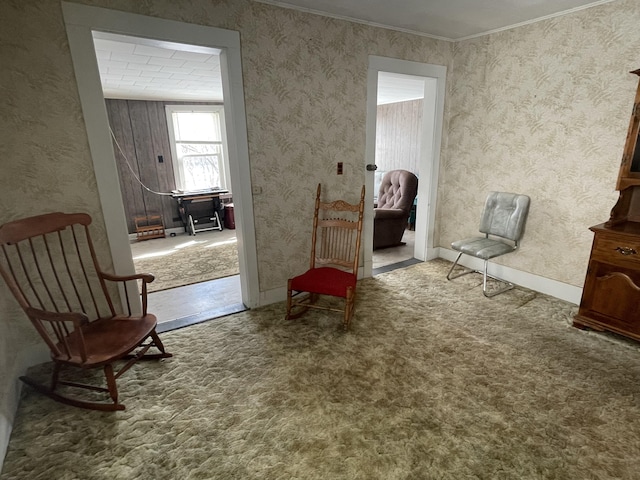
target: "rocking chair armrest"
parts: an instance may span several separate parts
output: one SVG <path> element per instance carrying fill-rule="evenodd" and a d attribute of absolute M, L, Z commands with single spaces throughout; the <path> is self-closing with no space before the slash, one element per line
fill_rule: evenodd
<path fill-rule="evenodd" d="M 143 273 L 130 275 L 116 275 L 104 272 L 100 272 L 101 279 L 116 282 L 122 282 L 126 284 L 127 281 L 142 280 L 141 290 L 140 294 L 142 301 L 142 313 L 145 317 L 147 314 L 147 294 L 148 296 L 147 284 L 153 282 L 155 278 L 153 274 L 147 274 Z M 129 299 L 129 294 L 127 288 L 124 288 L 124 292 L 126 297 L 126 304 L 130 316 L 132 311 Z"/>
<path fill-rule="evenodd" d="M 25 311 L 30 318 L 44 320 L 50 322 L 72 322 L 75 328 L 78 328 L 90 322 L 87 315 L 81 312 L 52 312 L 31 307 L 27 307 Z"/>
<path fill-rule="evenodd" d="M 121 276 L 123 275 L 117 275 L 111 274 L 104 272 L 100 272 L 101 276 L 105 279 L 110 281 L 119 282 L 124 282 L 134 280 L 141 280 L 145 283 L 149 283 L 153 282 L 155 278 L 154 275 L 145 273 L 129 275 Z"/>

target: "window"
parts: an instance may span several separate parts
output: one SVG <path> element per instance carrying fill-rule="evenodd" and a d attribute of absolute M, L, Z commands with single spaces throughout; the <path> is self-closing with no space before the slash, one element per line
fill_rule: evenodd
<path fill-rule="evenodd" d="M 228 190 L 228 183 L 225 154 L 226 153 L 223 106 L 173 105 L 166 107 L 170 138 L 174 161 L 174 172 L 177 189 L 183 191 L 192 191 L 212 189 L 223 189 Z"/>

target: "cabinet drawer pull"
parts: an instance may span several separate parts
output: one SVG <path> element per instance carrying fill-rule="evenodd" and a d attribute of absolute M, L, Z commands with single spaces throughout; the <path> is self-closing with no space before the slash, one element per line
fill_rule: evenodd
<path fill-rule="evenodd" d="M 633 255 L 637 254 L 637 251 L 635 249 L 628 247 L 616 247 L 616 249 L 614 249 L 623 255 Z"/>

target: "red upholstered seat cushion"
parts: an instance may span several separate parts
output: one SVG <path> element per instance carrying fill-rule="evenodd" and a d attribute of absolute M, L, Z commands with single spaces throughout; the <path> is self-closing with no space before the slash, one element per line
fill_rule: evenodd
<path fill-rule="evenodd" d="M 292 290 L 316 293 L 341 297 L 346 297 L 347 287 L 351 286 L 355 287 L 357 279 L 352 273 L 343 271 L 332 267 L 322 267 L 309 270 L 303 274 L 293 278 L 291 285 Z"/>

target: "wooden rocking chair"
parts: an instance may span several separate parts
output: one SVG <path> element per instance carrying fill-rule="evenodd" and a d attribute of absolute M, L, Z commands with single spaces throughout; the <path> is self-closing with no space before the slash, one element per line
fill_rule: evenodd
<path fill-rule="evenodd" d="M 343 329 L 348 330 L 352 318 L 355 304 L 357 278 L 363 219 L 365 188 L 362 187 L 359 204 L 350 204 L 342 200 L 327 203 L 320 201 L 322 185 L 318 184 L 315 204 L 310 269 L 303 274 L 288 280 L 287 305 L 287 319 L 294 319 L 299 317 L 311 308 L 343 312 Z M 344 298 L 344 309 L 316 303 L 319 295 L 325 295 Z M 304 294 L 298 299 L 294 298 L 299 294 Z"/>
<path fill-rule="evenodd" d="M 90 216 L 82 213 L 73 214 L 51 213 L 6 223 L 0 227 L 0 273 L 18 302 L 50 349 L 53 362 L 53 371 L 50 385 L 44 385 L 29 377 L 19 377 L 23 382 L 59 402 L 82 408 L 111 411 L 125 408 L 118 400 L 116 380 L 139 359 L 170 357 L 156 333 L 156 316 L 147 313 L 147 285 L 155 278 L 149 274 L 118 276 L 100 271 L 89 233 Z M 106 387 L 60 380 L 62 367 L 75 367 L 86 370 L 102 368 L 106 379 Z M 141 304 L 130 302 L 129 289 L 136 291 L 132 282 L 141 282 L 142 314 L 131 313 Z M 127 314 L 118 314 L 110 294 L 118 291 L 126 301 Z M 85 391 L 81 397 L 60 392 L 60 385 L 64 390 Z M 114 362 L 127 360 L 115 374 Z M 146 354 L 151 347 L 155 347 L 160 353 Z M 102 392 L 100 396 L 87 392 Z M 100 398 L 106 393 L 110 399 Z"/>

